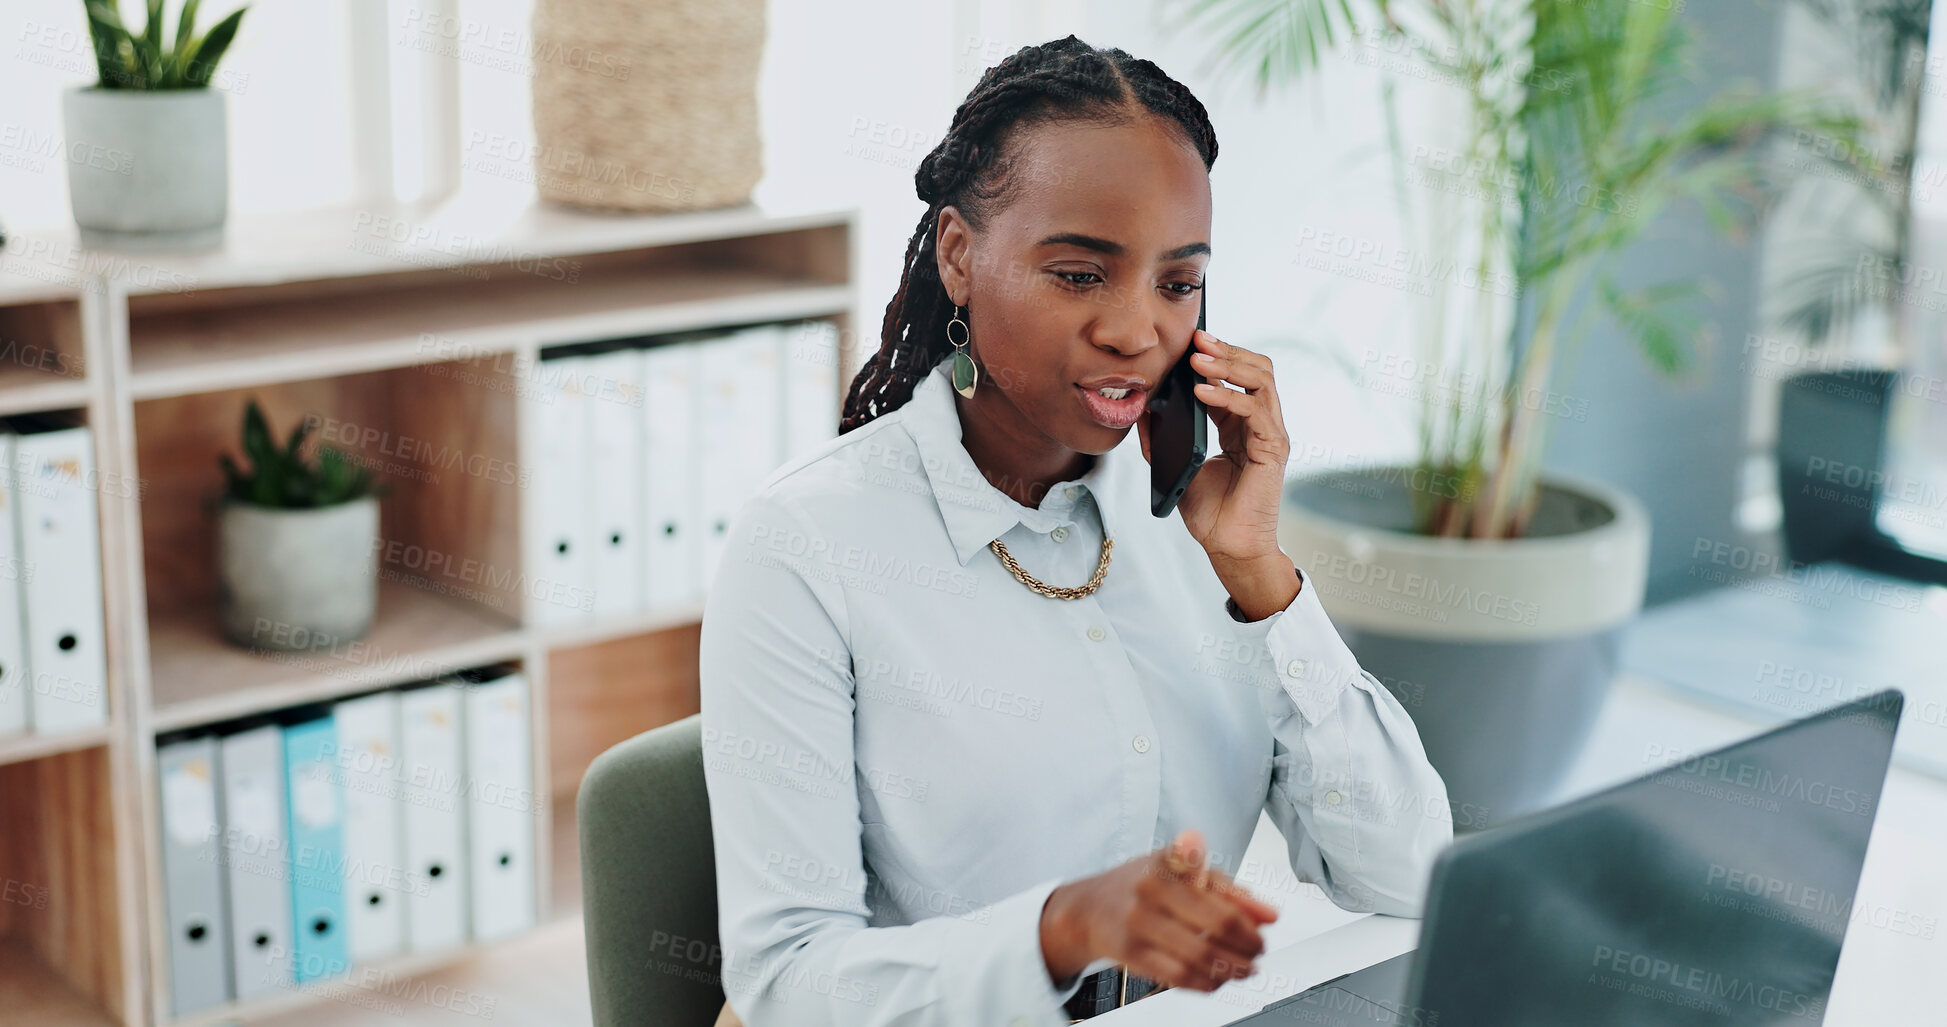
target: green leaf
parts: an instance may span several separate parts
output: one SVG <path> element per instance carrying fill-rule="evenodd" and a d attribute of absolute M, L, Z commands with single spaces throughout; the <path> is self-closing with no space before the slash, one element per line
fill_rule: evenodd
<path fill-rule="evenodd" d="M 133 41 L 113 5 L 106 0 L 83 0 L 95 51 L 100 87 L 106 89 L 141 88 L 141 77 L 136 62 Z"/>
<path fill-rule="evenodd" d="M 1653 367 L 1666 377 L 1675 377 L 1687 371 L 1700 326 L 1697 318 L 1680 313 L 1666 313 L 1666 308 L 1680 301 L 1701 299 L 1704 293 L 1698 282 L 1690 280 L 1670 282 L 1625 293 L 1610 277 L 1604 276 L 1596 282 L 1599 295 L 1605 307 L 1637 344 Z"/>
<path fill-rule="evenodd" d="M 248 4 L 218 22 L 195 46 L 183 66 L 185 88 L 205 88 L 213 76 L 216 66 L 233 40 Z"/>
<path fill-rule="evenodd" d="M 152 82 L 161 81 L 161 60 L 166 52 L 163 44 L 164 0 L 147 0 L 145 28 L 141 38 L 143 61 Z"/>

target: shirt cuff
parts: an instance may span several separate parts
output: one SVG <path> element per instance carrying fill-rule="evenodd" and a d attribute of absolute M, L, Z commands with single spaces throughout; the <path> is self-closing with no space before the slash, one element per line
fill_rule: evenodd
<path fill-rule="evenodd" d="M 1288 607 L 1258 621 L 1244 621 L 1232 599 L 1225 602 L 1242 638 L 1251 643 L 1269 664 L 1267 669 L 1289 696 L 1308 725 L 1315 725 L 1335 710 L 1347 685 L 1363 673 L 1356 659 L 1326 615 L 1308 575 L 1299 568 L 1300 591 Z"/>
<path fill-rule="evenodd" d="M 1070 1022 L 1063 1004 L 1078 991 L 1086 969 L 1065 989 L 1057 988 L 1049 975 L 1040 940 L 1041 915 L 1050 894 L 1066 880 L 1055 877 L 988 905 L 988 917 L 978 930 L 959 932 L 941 969 L 951 980 L 980 991 L 995 985 L 1005 997 L 1003 1027 L 1065 1027 Z M 994 1008 L 994 994 L 966 995 L 956 1004 L 959 1009 Z"/>

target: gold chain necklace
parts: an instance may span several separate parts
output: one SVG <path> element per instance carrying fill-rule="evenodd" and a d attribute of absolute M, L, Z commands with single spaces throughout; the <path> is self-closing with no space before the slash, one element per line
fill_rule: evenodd
<path fill-rule="evenodd" d="M 1047 585 L 1028 574 L 1021 568 L 998 538 L 991 541 L 989 545 L 1015 578 L 1037 593 L 1045 596 L 1067 600 L 1079 599 L 1091 594 L 1099 588 L 1111 560 L 1113 544 L 1113 538 L 1105 534 L 1098 564 L 1091 579 L 1085 585 L 1074 587 L 1060 587 Z"/>

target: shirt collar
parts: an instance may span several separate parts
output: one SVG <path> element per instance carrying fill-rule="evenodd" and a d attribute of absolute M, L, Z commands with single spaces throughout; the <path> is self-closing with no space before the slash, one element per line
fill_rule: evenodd
<path fill-rule="evenodd" d="M 1043 497 L 1042 508 L 1030 510 L 987 481 L 962 444 L 963 434 L 951 384 L 951 357 L 942 359 L 918 385 L 900 412 L 913 439 L 960 564 L 964 566 L 981 550 L 1020 523 L 1036 531 L 1048 531 L 1061 522 L 1078 520 L 1079 505 L 1092 497 L 1106 534 L 1113 536 L 1131 479 L 1126 466 L 1132 445 L 1139 460 L 1139 443 L 1125 436 L 1124 442 L 1096 459 L 1093 466 L 1079 478 L 1054 484 Z M 1087 492 L 1068 500 L 1066 489 L 1076 485 Z"/>

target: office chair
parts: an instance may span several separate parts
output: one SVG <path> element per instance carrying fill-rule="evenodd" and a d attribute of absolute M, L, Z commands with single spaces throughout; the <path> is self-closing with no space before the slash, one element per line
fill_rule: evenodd
<path fill-rule="evenodd" d="M 702 759 L 700 715 L 693 715 L 635 736 L 606 750 L 591 763 L 577 794 L 584 924 L 593 1019 L 597 1027 L 638 1027 L 647 1023 L 675 1027 L 712 1027 L 726 1008 L 722 989 L 712 831 Z"/>
<path fill-rule="evenodd" d="M 1877 515 L 1887 459 L 1887 418 L 1899 380 L 1896 371 L 1857 369 L 1833 372 L 1805 372 L 1782 382 L 1776 452 L 1786 554 L 1796 565 L 1835 560 L 1868 570 L 1922 582 L 1947 584 L 1947 560 L 1908 550 L 1877 527 Z"/>

